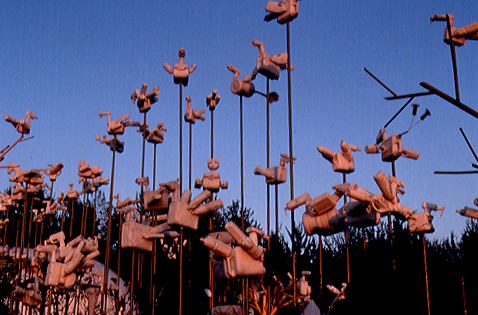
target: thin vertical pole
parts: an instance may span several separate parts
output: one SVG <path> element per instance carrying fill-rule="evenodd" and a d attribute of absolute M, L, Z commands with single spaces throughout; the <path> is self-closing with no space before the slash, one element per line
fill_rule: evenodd
<path fill-rule="evenodd" d="M 267 82 L 266 87 L 266 146 L 267 166 L 268 170 L 270 166 L 270 114 L 269 91 L 269 78 L 265 81 Z M 270 234 L 271 236 L 270 229 L 270 188 L 269 184 L 266 184 L 267 188 L 267 204 L 266 208 L 267 212 L 267 234 L 268 238 L 267 243 L 267 251 L 270 252 Z M 267 286 L 267 314 L 271 314 L 271 304 L 270 283 Z M 277 286 L 277 293 L 279 289 Z M 279 304 L 279 299 L 277 299 L 277 300 Z M 276 219 L 277 221 L 277 216 Z M 277 229 L 276 232 L 277 234 Z"/>
<path fill-rule="evenodd" d="M 463 299 L 464 315 L 467 315 L 466 303 L 465 294 L 465 289 L 464 278 L 462 274 L 461 278 L 462 292 Z"/>
<path fill-rule="evenodd" d="M 240 167 L 241 189 L 241 230 L 244 234 L 245 229 L 244 222 L 244 165 L 243 160 L 244 162 L 243 147 L 243 99 L 241 94 L 240 97 Z M 248 290 L 246 286 L 246 282 L 244 278 L 242 280 L 242 293 L 243 297 L 242 302 L 242 314 L 245 315 L 247 314 L 248 303 Z"/>
<path fill-rule="evenodd" d="M 393 237 L 392 224 L 391 213 L 388 213 L 388 219 L 389 233 L 391 250 L 392 260 L 392 267 L 394 271 L 396 268 L 396 262 L 394 252 L 394 242 Z M 392 172 L 392 176 L 396 177 L 395 165 L 395 161 L 393 161 L 391 162 Z"/>
<path fill-rule="evenodd" d="M 106 240 L 105 258 L 103 284 L 103 288 L 101 304 L 101 307 L 104 313 L 107 308 L 107 301 L 106 297 L 108 280 L 109 276 L 109 259 L 111 239 L 111 214 L 112 210 L 113 190 L 114 178 L 115 156 L 116 148 L 117 136 L 118 135 L 114 134 L 113 141 L 113 154 L 112 161 L 111 182 L 108 213 L 107 239 Z M 133 299 L 133 295 L 131 290 L 131 300 Z"/>
<path fill-rule="evenodd" d="M 460 101 L 459 86 L 458 82 L 457 67 L 456 55 L 455 48 L 455 44 L 452 39 L 452 32 L 450 20 L 448 13 L 446 16 L 447 24 L 447 29 L 449 37 L 450 42 L 450 46 L 452 58 L 453 66 L 454 77 L 455 87 L 456 99 L 459 103 Z"/>
<path fill-rule="evenodd" d="M 182 82 L 180 82 L 180 94 L 179 99 L 180 97 L 179 108 L 179 126 L 180 132 L 179 147 L 180 157 L 179 155 L 180 162 L 179 160 L 180 170 L 180 178 L 179 183 L 180 187 L 180 191 L 179 195 L 182 196 L 182 172 L 183 174 L 182 165 L 182 109 Z M 180 230 L 180 250 L 179 283 L 179 315 L 182 315 L 182 294 L 183 270 L 183 228 L 181 225 Z"/>
<path fill-rule="evenodd" d="M 287 58 L 288 90 L 288 109 L 289 131 L 289 155 L 291 160 L 290 165 L 290 200 L 294 200 L 294 191 L 293 168 L 293 150 L 292 123 L 292 115 L 291 92 L 291 79 L 290 46 L 290 22 L 288 19 L 287 24 Z M 291 216 L 292 253 L 293 267 L 292 278 L 293 276 L 292 282 L 294 283 L 293 288 L 293 304 L 295 309 L 297 306 L 297 291 L 295 283 L 296 281 L 296 263 L 295 259 L 296 253 L 295 254 L 296 249 L 295 238 L 295 228 L 294 211 L 292 211 Z"/>
<path fill-rule="evenodd" d="M 347 275 L 347 282 L 350 283 L 350 260 L 349 241 L 349 234 L 348 227 L 345 232 L 346 251 L 346 255 Z M 348 196 L 344 195 L 344 210 L 347 203 L 347 197 Z M 343 183 L 346 183 L 346 174 L 344 171 L 343 176 Z"/>
<path fill-rule="evenodd" d="M 424 234 L 425 233 L 421 233 L 422 242 L 423 246 L 424 268 L 425 274 L 426 294 L 427 298 L 427 314 L 430 315 L 430 306 L 429 287 L 428 278 L 427 265 L 426 246 L 426 240 Z"/>
<path fill-rule="evenodd" d="M 94 206 L 92 228 L 92 238 L 94 238 L 96 230 L 96 216 L 97 198 L 97 191 L 99 188 L 99 187 L 95 190 L 94 199 Z"/>

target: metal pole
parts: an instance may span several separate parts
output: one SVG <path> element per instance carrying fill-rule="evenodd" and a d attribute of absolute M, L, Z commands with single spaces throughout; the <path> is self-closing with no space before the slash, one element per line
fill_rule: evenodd
<path fill-rule="evenodd" d="M 105 260 L 103 278 L 103 288 L 101 304 L 101 308 L 104 313 L 107 308 L 107 301 L 106 297 L 108 280 L 109 268 L 109 259 L 111 239 L 111 218 L 112 206 L 113 194 L 114 178 L 115 156 L 116 148 L 117 136 L 118 135 L 114 134 L 113 141 L 113 154 L 112 161 L 111 180 L 110 195 L 109 200 L 108 217 L 107 234 L 105 254 Z M 131 290 L 131 300 L 133 300 L 133 295 Z M 73 221 L 73 215 L 72 218 Z"/>
<path fill-rule="evenodd" d="M 292 131 L 292 115 L 291 92 L 291 79 L 290 46 L 290 22 L 288 19 L 287 24 L 287 58 L 288 90 L 288 109 L 289 131 L 289 155 L 291 160 L 290 167 L 290 200 L 294 200 L 294 192 L 293 169 L 293 142 Z M 293 287 L 293 304 L 295 309 L 297 306 L 297 300 L 296 302 L 297 293 L 296 284 L 295 286 L 296 279 L 295 242 L 294 235 L 295 237 L 295 228 L 294 211 L 292 211 L 291 216 L 291 224 L 292 246 L 293 274 L 292 272 L 292 280 L 294 284 Z"/>
<path fill-rule="evenodd" d="M 179 160 L 180 170 L 180 177 L 179 181 L 180 189 L 179 195 L 182 196 L 182 172 L 183 174 L 182 165 L 182 121 L 182 82 L 180 82 L 180 94 L 179 99 L 180 97 L 179 108 L 179 125 L 180 133 L 179 131 L 180 136 L 179 143 L 179 155 L 180 162 Z M 180 250 L 179 283 L 179 315 L 182 315 L 182 296 L 183 268 L 183 228 L 181 225 L 180 230 Z"/>
<path fill-rule="evenodd" d="M 269 78 L 265 81 L 267 82 L 266 87 L 266 144 L 267 166 L 267 170 L 270 166 L 270 117 L 269 86 Z M 267 206 L 266 205 L 267 213 L 267 234 L 268 238 L 267 243 L 267 251 L 270 252 L 270 192 L 270 188 L 269 184 L 266 184 L 267 188 L 267 202 L 266 200 Z M 271 314 L 271 304 L 270 283 L 267 286 L 267 314 Z M 280 299 L 277 299 L 278 304 Z M 277 286 L 277 293 L 279 289 Z M 277 229 L 275 233 L 278 233 Z M 277 222 L 277 215 L 276 220 Z"/>
<path fill-rule="evenodd" d="M 456 54 L 455 49 L 455 44 L 452 39 L 452 33 L 450 19 L 447 13 L 446 17 L 447 23 L 447 28 L 449 36 L 450 42 L 450 46 L 452 58 L 453 65 L 454 79 L 455 85 L 456 99 L 458 102 L 460 101 L 459 88 L 457 70 Z"/>
<path fill-rule="evenodd" d="M 426 246 L 426 240 L 423 232 L 421 235 L 423 247 L 424 266 L 425 276 L 426 291 L 427 297 L 427 309 L 428 313 L 426 314 L 430 315 L 430 306 L 429 287 L 428 278 L 427 265 Z"/>
<path fill-rule="evenodd" d="M 394 246 L 393 235 L 392 226 L 391 213 L 388 213 L 388 219 L 389 233 L 391 250 L 392 260 L 392 267 L 394 271 L 396 268 L 396 262 L 394 252 Z M 391 162 L 392 170 L 392 176 L 396 177 L 395 165 L 395 161 L 393 161 Z"/>
<path fill-rule="evenodd" d="M 92 234 L 92 238 L 94 238 L 96 230 L 96 215 L 97 197 L 97 191 L 99 188 L 95 190 L 94 200 L 94 204 L 93 219 Z"/>
<path fill-rule="evenodd" d="M 350 260 L 349 241 L 349 234 L 348 227 L 345 232 L 346 251 L 346 255 L 347 271 L 347 282 L 350 283 Z M 344 210 L 347 203 L 347 197 L 348 196 L 344 195 Z M 346 174 L 344 171 L 343 176 L 343 183 L 346 183 Z"/>

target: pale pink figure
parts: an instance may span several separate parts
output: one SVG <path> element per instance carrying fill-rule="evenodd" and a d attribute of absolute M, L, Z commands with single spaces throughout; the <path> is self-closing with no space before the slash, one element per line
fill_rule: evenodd
<path fill-rule="evenodd" d="M 158 86 L 154 86 L 153 90 L 147 94 L 146 93 L 147 88 L 148 84 L 147 83 L 143 83 L 142 87 L 141 92 L 137 89 L 132 93 L 131 98 L 132 102 L 135 103 L 137 99 L 137 105 L 140 113 L 144 113 L 149 111 L 151 107 L 151 105 L 157 102 L 158 100 L 158 95 L 160 94 Z"/>
<path fill-rule="evenodd" d="M 324 235 L 330 235 L 339 232 L 345 231 L 347 226 L 363 227 L 376 225 L 379 224 L 380 216 L 372 207 L 369 203 L 353 198 L 342 207 L 336 210 L 337 203 L 341 197 L 352 191 L 356 194 L 362 196 L 362 195 L 371 196 L 371 194 L 353 183 L 344 183 L 332 187 L 336 191 L 332 196 L 327 192 L 313 199 L 306 198 L 302 197 L 302 202 L 298 202 L 290 201 L 294 205 L 304 203 L 307 211 L 303 214 L 303 224 L 305 232 L 309 235 L 315 234 Z"/>
<path fill-rule="evenodd" d="M 153 210 L 163 210 L 168 209 L 169 203 L 169 196 L 170 192 L 173 192 L 173 195 L 178 194 L 177 191 L 179 187 L 177 180 L 164 184 L 160 184 L 158 189 L 149 191 L 149 179 L 150 178 L 146 177 L 135 179 L 136 183 L 144 186 L 145 190 L 143 193 L 143 201 L 144 210 L 148 211 Z M 177 184 L 177 187 L 174 185 Z"/>
<path fill-rule="evenodd" d="M 251 97 L 254 94 L 255 90 L 255 86 L 250 82 L 245 79 L 243 80 L 239 79 L 239 77 L 240 71 L 232 65 L 228 65 L 227 68 L 234 73 L 234 78 L 230 88 L 232 93 L 238 95 L 247 97 Z M 248 78 L 251 79 L 251 77 Z"/>
<path fill-rule="evenodd" d="M 100 143 L 104 143 L 109 147 L 111 151 L 115 150 L 116 152 L 121 153 L 124 151 L 124 141 L 117 138 L 114 140 L 110 139 L 108 136 L 104 135 L 103 138 L 99 138 L 101 137 L 97 135 L 95 136 L 95 140 L 99 141 Z M 116 145 L 115 143 L 116 141 Z"/>
<path fill-rule="evenodd" d="M 204 173 L 203 178 L 196 179 L 194 188 L 201 188 L 201 185 L 204 190 L 208 190 L 212 192 L 217 192 L 221 189 L 227 189 L 228 185 L 227 181 L 221 181 L 218 173 L 213 172 L 219 168 L 219 159 L 208 159 L 208 168 L 212 171 L 209 173 Z"/>
<path fill-rule="evenodd" d="M 76 200 L 77 200 L 81 194 L 81 192 L 74 190 L 73 187 L 74 184 L 72 183 L 67 184 L 70 186 L 69 190 L 68 190 L 66 199 L 71 200 L 69 201 Z"/>
<path fill-rule="evenodd" d="M 127 120 L 129 119 L 129 115 L 127 114 L 115 120 L 111 120 L 111 113 L 112 112 L 109 111 L 105 112 L 99 113 L 99 117 L 107 116 L 108 120 L 107 124 L 108 126 L 107 133 L 111 135 L 117 135 L 124 134 L 125 130 L 125 127 L 130 126 L 134 126 L 139 127 L 143 126 L 143 123 L 139 122 L 135 122 L 131 120 Z M 145 127 L 148 127 L 148 123 L 147 126 Z"/>
<path fill-rule="evenodd" d="M 29 282 L 26 289 L 19 286 L 15 286 L 13 293 L 16 299 L 20 301 L 24 305 L 32 307 L 40 307 L 43 300 L 41 296 L 42 293 L 39 287 L 40 285 L 44 286 L 44 281 L 38 276 L 34 276 L 34 282 Z"/>
<path fill-rule="evenodd" d="M 432 223 L 433 217 L 431 214 L 431 211 L 441 211 L 440 216 L 441 217 L 444 211 L 444 207 L 440 207 L 439 205 L 427 202 L 423 202 L 422 207 L 425 211 L 422 213 L 414 213 L 414 215 L 408 218 L 408 228 L 411 233 L 431 233 L 435 231 L 435 229 Z"/>
<path fill-rule="evenodd" d="M 451 41 L 449 36 L 448 25 L 444 31 L 444 39 L 443 39 L 445 43 L 450 44 L 452 40 L 455 45 L 460 46 L 464 45 L 467 39 L 474 40 L 478 40 L 478 22 L 475 22 L 460 28 L 453 27 L 453 18 L 454 18 L 452 14 L 443 14 L 441 15 L 435 15 L 429 18 L 431 22 L 436 21 L 447 21 L 451 28 L 451 36 L 452 34 Z"/>
<path fill-rule="evenodd" d="M 475 219 L 478 219 L 478 210 L 468 207 L 465 206 L 463 209 L 460 209 L 456 210 L 456 212 L 463 216 Z M 478 205 L 478 199 L 477 197 L 474 201 L 474 203 L 477 207 Z"/>
<path fill-rule="evenodd" d="M 170 225 L 177 225 L 190 228 L 194 230 L 198 229 L 199 216 L 216 210 L 224 206 L 221 199 L 208 202 L 207 201 L 212 196 L 212 192 L 209 190 L 205 190 L 193 199 L 191 200 L 192 192 L 186 189 L 178 201 L 172 201 L 169 206 L 168 217 L 167 223 Z"/>
<path fill-rule="evenodd" d="M 317 149 L 325 159 L 332 163 L 332 167 L 333 171 L 337 172 L 346 173 L 351 173 L 355 171 L 354 159 L 353 158 L 352 151 L 361 151 L 359 147 L 349 144 L 342 140 L 340 145 L 342 153 L 338 152 L 336 153 L 322 146 L 318 146 Z"/>
<path fill-rule="evenodd" d="M 49 166 L 51 167 L 43 170 L 47 176 L 48 174 L 50 178 L 50 181 L 55 181 L 57 176 L 61 174 L 61 171 L 64 166 L 60 163 L 57 164 Z"/>
<path fill-rule="evenodd" d="M 395 160 L 402 156 L 412 159 L 416 160 L 419 156 L 419 152 L 413 150 L 402 148 L 401 134 L 396 134 L 390 137 L 388 137 L 386 129 L 382 128 L 379 133 L 376 139 L 376 144 L 367 145 L 365 148 L 366 153 L 382 153 L 382 161 L 386 162 L 390 162 Z"/>
<path fill-rule="evenodd" d="M 10 177 L 9 176 L 9 181 L 12 182 L 22 182 L 21 175 L 23 172 L 20 167 L 19 165 L 14 164 L 10 162 L 8 165 L 4 166 L 0 166 L 0 168 L 7 168 L 7 174 L 10 175 L 13 173 L 14 175 Z"/>
<path fill-rule="evenodd" d="M 219 102 L 221 97 L 220 95 L 217 95 L 217 90 L 214 89 L 211 94 L 208 94 L 206 98 L 206 103 L 210 111 L 213 111 Z"/>
<path fill-rule="evenodd" d="M 250 276 L 263 275 L 266 271 L 263 265 L 264 253 L 265 250 L 262 246 L 258 245 L 258 237 L 261 237 L 267 240 L 268 236 L 262 231 L 253 227 L 249 227 L 246 231 L 250 236 L 246 236 L 232 221 L 227 223 L 225 227 L 226 229 L 236 241 L 239 246 L 232 247 L 232 246 L 216 238 L 209 236 L 201 239 L 205 246 L 215 253 L 223 257 L 224 268 L 225 274 L 227 278 L 232 278 L 244 276 Z"/>
<path fill-rule="evenodd" d="M 279 166 L 273 167 L 266 169 L 258 165 L 254 170 L 254 174 L 261 175 L 265 176 L 265 180 L 267 184 L 271 185 L 280 184 L 286 182 L 287 176 L 287 170 L 284 165 L 291 162 L 290 156 L 284 153 L 281 153 L 280 164 Z M 292 158 L 292 163 L 295 163 L 296 157 Z"/>
<path fill-rule="evenodd" d="M 146 128 L 146 130 L 142 127 L 137 128 L 137 131 L 142 133 L 145 132 L 146 140 L 150 143 L 156 144 L 165 142 L 164 141 L 164 134 L 163 132 L 167 131 L 162 122 L 159 122 L 157 126 L 152 130 L 150 130 Z"/>
<path fill-rule="evenodd" d="M 166 71 L 171 74 L 173 74 L 174 82 L 176 84 L 182 84 L 183 86 L 187 86 L 188 84 L 189 74 L 193 72 L 196 69 L 197 65 L 195 64 L 192 65 L 190 69 L 187 64 L 184 64 L 184 59 L 186 52 L 184 48 L 180 48 L 178 53 L 179 57 L 179 63 L 174 65 L 174 68 L 169 65 L 168 63 L 164 63 L 163 66 Z"/>
<path fill-rule="evenodd" d="M 205 109 L 195 110 L 191 107 L 191 98 L 188 96 L 186 96 L 186 100 L 188 104 L 187 107 L 186 112 L 184 116 L 184 120 L 189 123 L 191 124 L 195 124 L 197 118 L 203 121 L 207 118 L 202 114 L 204 114 L 206 110 Z"/>
<path fill-rule="evenodd" d="M 279 78 L 281 70 L 287 69 L 287 53 L 282 53 L 271 56 L 265 53 L 264 46 L 263 42 L 258 40 L 253 40 L 252 43 L 253 45 L 258 47 L 259 51 L 259 55 L 257 58 L 257 63 L 251 75 L 248 76 L 243 80 L 247 82 L 254 80 L 258 73 L 259 73 L 272 80 L 276 80 Z M 291 66 L 291 71 L 295 67 Z"/>
<path fill-rule="evenodd" d="M 265 10 L 270 13 L 265 16 L 264 21 L 270 21 L 276 19 L 279 24 L 284 24 L 293 20 L 298 16 L 299 10 L 298 0 L 282 0 L 278 2 L 273 1 L 269 1 L 266 5 Z"/>
<path fill-rule="evenodd" d="M 24 134 L 30 134 L 31 124 L 30 120 L 33 119 L 37 119 L 37 117 L 34 113 L 29 110 L 26 113 L 26 118 L 24 119 L 18 120 L 10 116 L 6 115 L 5 115 L 4 119 L 8 122 L 10 122 L 16 129 L 19 133 Z"/>
<path fill-rule="evenodd" d="M 79 163 L 78 168 L 78 176 L 84 178 L 93 178 L 101 176 L 103 172 L 101 167 L 97 166 L 95 166 L 91 167 L 91 165 L 87 163 L 83 158 Z"/>

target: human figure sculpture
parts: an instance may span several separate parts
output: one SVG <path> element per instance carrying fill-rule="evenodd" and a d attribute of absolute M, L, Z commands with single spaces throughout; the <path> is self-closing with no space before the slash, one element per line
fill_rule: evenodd
<path fill-rule="evenodd" d="M 9 177 L 9 181 L 12 182 L 20 182 L 23 180 L 19 179 L 20 176 L 23 172 L 19 166 L 10 162 L 8 165 L 4 166 L 0 166 L 0 168 L 7 168 L 7 174 L 10 175 L 13 173 L 14 174 L 13 176 Z"/>
<path fill-rule="evenodd" d="M 34 170 L 27 171 L 22 173 L 20 177 L 17 179 L 21 179 L 24 182 L 31 185 L 42 185 L 43 183 L 44 176 L 42 171 L 33 169 Z"/>
<path fill-rule="evenodd" d="M 167 223 L 172 226 L 177 225 L 190 228 L 194 230 L 198 229 L 199 216 L 209 213 L 223 207 L 223 203 L 221 199 L 219 199 L 212 201 L 206 202 L 212 195 L 212 191 L 206 189 L 191 200 L 192 192 L 186 189 L 178 201 L 173 200 L 169 205 L 168 218 Z"/>
<path fill-rule="evenodd" d="M 73 187 L 74 184 L 72 183 L 67 184 L 70 186 L 69 190 L 68 190 L 66 199 L 70 200 L 70 201 L 78 199 L 81 193 L 81 192 L 74 190 Z"/>
<path fill-rule="evenodd" d="M 109 146 L 111 151 L 115 150 L 116 152 L 121 153 L 124 151 L 124 141 L 117 138 L 110 139 L 108 136 L 104 135 L 103 138 L 99 138 L 101 137 L 97 135 L 95 136 L 95 140 L 99 141 L 100 143 L 104 143 Z M 115 143 L 116 141 L 116 145 Z"/>
<path fill-rule="evenodd" d="M 413 210 L 399 203 L 398 193 L 403 194 L 406 192 L 402 189 L 406 186 L 402 182 L 390 174 L 387 178 L 381 170 L 380 172 L 375 173 L 373 177 L 382 193 L 382 194 L 373 195 L 369 193 L 365 193 L 357 191 L 349 190 L 345 193 L 352 198 L 371 204 L 374 210 L 383 215 L 391 213 L 402 219 L 407 219 L 414 214 Z"/>
<path fill-rule="evenodd" d="M 373 209 L 369 203 L 357 199 L 352 196 L 351 200 L 342 207 L 336 210 L 337 201 L 344 195 L 351 195 L 350 190 L 359 195 L 371 196 L 371 194 L 353 183 L 345 183 L 333 186 L 335 192 L 332 196 L 327 192 L 313 199 L 310 199 L 305 202 L 306 210 L 303 215 L 303 224 L 305 232 L 309 235 L 315 234 L 324 235 L 330 235 L 339 232 L 345 231 L 348 226 L 365 227 L 379 224 L 380 219 L 380 215 Z M 301 196 L 304 200 L 300 203 L 295 200 L 288 202 L 288 208 L 291 204 L 296 205 L 302 203 L 305 199 Z"/>
<path fill-rule="evenodd" d="M 263 42 L 258 40 L 253 40 L 252 43 L 253 45 L 258 47 L 259 51 L 259 55 L 257 58 L 257 62 L 256 66 L 251 74 L 243 80 L 247 82 L 254 80 L 258 73 L 259 73 L 272 80 L 276 80 L 279 78 L 281 70 L 287 69 L 287 63 L 288 53 L 280 53 L 273 56 L 272 57 L 265 52 Z M 292 70 L 295 68 L 291 65 L 290 69 Z"/>
<path fill-rule="evenodd" d="M 257 166 L 254 170 L 254 174 L 261 175 L 265 176 L 265 180 L 267 184 L 271 185 L 280 184 L 286 182 L 287 176 L 287 169 L 285 168 L 285 164 L 290 162 L 295 163 L 296 158 L 295 156 L 292 160 L 289 155 L 284 153 L 281 153 L 280 165 L 275 167 L 271 167 L 267 169 L 262 168 L 261 166 Z"/>
<path fill-rule="evenodd" d="M 402 148 L 401 134 L 396 134 L 390 137 L 388 137 L 386 129 L 382 128 L 379 133 L 376 139 L 376 144 L 367 145 L 365 148 L 365 152 L 370 154 L 375 153 L 382 153 L 382 161 L 387 162 L 391 162 L 397 159 L 402 156 L 412 159 L 416 160 L 419 156 L 419 152 L 413 150 Z"/>
<path fill-rule="evenodd" d="M 129 119 L 129 115 L 127 114 L 115 120 L 111 120 L 111 113 L 112 112 L 108 111 L 107 112 L 103 112 L 99 113 L 99 117 L 107 116 L 108 120 L 107 124 L 108 126 L 107 133 L 111 135 L 119 135 L 124 134 L 125 130 L 125 127 L 129 126 L 133 126 L 140 127 L 144 124 L 140 122 L 135 122 L 131 120 L 127 120 Z M 148 124 L 145 126 L 148 127 Z"/>
<path fill-rule="evenodd" d="M 173 192 L 173 195 L 178 194 L 179 187 L 178 180 L 169 182 L 165 184 L 159 184 L 159 188 L 153 191 L 149 190 L 149 177 L 143 177 L 135 180 L 136 183 L 144 186 L 145 190 L 143 193 L 143 202 L 144 210 L 148 211 L 155 210 L 164 210 L 168 209 L 169 203 L 169 196 L 170 192 Z"/>
<path fill-rule="evenodd" d="M 158 95 L 160 94 L 158 86 L 154 86 L 153 90 L 147 94 L 146 93 L 147 88 L 148 84 L 147 83 L 143 83 L 142 87 L 141 92 L 137 89 L 135 89 L 131 96 L 131 99 L 133 103 L 135 103 L 137 99 L 137 105 L 140 113 L 145 113 L 149 111 L 151 107 L 151 105 L 157 102 L 158 100 Z"/>
<path fill-rule="evenodd" d="M 202 114 L 204 114 L 206 110 L 204 109 L 197 110 L 195 111 L 191 106 L 191 98 L 188 96 L 186 96 L 186 100 L 188 104 L 187 107 L 186 112 L 184 116 L 184 120 L 189 123 L 191 124 L 195 124 L 197 118 L 203 121 L 207 118 Z"/>
<path fill-rule="evenodd" d="M 221 188 L 223 189 L 227 189 L 228 185 L 227 181 L 221 181 L 218 173 L 213 172 L 219 168 L 219 159 L 208 159 L 208 168 L 212 171 L 209 173 L 204 173 L 203 178 L 196 179 L 194 188 L 199 188 L 203 187 L 204 190 L 208 190 L 214 193 L 218 192 Z"/>
<path fill-rule="evenodd" d="M 191 68 L 186 64 L 184 64 L 184 59 L 186 52 L 184 48 L 180 48 L 178 53 L 179 57 L 179 63 L 174 65 L 174 68 L 169 65 L 168 63 L 164 63 L 163 66 L 166 71 L 171 74 L 173 74 L 174 82 L 176 84 L 182 84 L 183 86 L 187 86 L 188 84 L 189 74 L 193 72 L 196 68 L 198 66 L 194 63 L 191 67 Z"/>
<path fill-rule="evenodd" d="M 298 294 L 304 296 L 304 301 L 308 296 L 310 299 L 310 295 L 312 292 L 312 288 L 309 284 L 305 277 L 312 274 L 310 273 L 312 272 L 305 270 L 301 272 L 301 277 L 296 284 Z"/>
<path fill-rule="evenodd" d="M 219 102 L 221 97 L 220 95 L 217 95 L 217 90 L 214 89 L 211 94 L 208 94 L 206 98 L 206 103 L 210 111 L 214 111 L 215 109 L 215 108 Z"/>
<path fill-rule="evenodd" d="M 322 155 L 325 159 L 332 163 L 332 167 L 333 171 L 337 172 L 346 173 L 346 174 L 351 173 L 355 171 L 354 159 L 353 158 L 352 151 L 362 151 L 357 146 L 351 145 L 342 140 L 340 145 L 342 152 L 336 153 L 322 146 L 318 146 L 317 149 Z"/>
<path fill-rule="evenodd" d="M 248 98 L 252 96 L 254 94 L 255 90 L 255 86 L 250 82 L 245 79 L 243 80 L 239 79 L 239 77 L 240 71 L 232 65 L 228 65 L 227 68 L 234 73 L 234 78 L 230 88 L 232 93 L 237 95 L 244 96 Z M 251 78 L 250 76 L 249 79 Z"/>
<path fill-rule="evenodd" d="M 443 41 L 449 45 L 453 40 L 454 45 L 460 46 L 464 45 L 466 40 L 469 39 L 474 40 L 478 40 L 478 22 L 475 22 L 460 28 L 453 27 L 453 18 L 454 18 L 452 14 L 444 14 L 440 15 L 435 15 L 430 18 L 430 22 L 437 21 L 447 21 L 451 28 L 451 40 L 450 35 L 448 29 L 448 24 L 444 31 L 444 37 Z"/>
<path fill-rule="evenodd" d="M 299 11 L 298 0 L 282 0 L 278 2 L 273 1 L 269 1 L 266 5 L 265 10 L 270 13 L 264 17 L 264 21 L 270 21 L 276 19 L 279 24 L 284 24 L 293 20 L 298 16 Z"/>
<path fill-rule="evenodd" d="M 12 200 L 17 201 L 24 200 L 24 194 L 25 190 L 22 184 L 18 182 L 15 182 L 12 186 L 12 190 L 11 197 L 12 195 Z"/>
<path fill-rule="evenodd" d="M 65 245 L 64 241 L 65 237 L 64 232 L 59 232 L 52 235 L 46 240 L 44 245 L 39 245 L 33 250 L 42 257 L 46 257 L 50 253 L 50 261 L 48 265 L 47 272 L 45 279 L 45 286 L 52 286 L 60 288 L 71 289 L 77 281 L 77 268 L 92 268 L 94 265 L 94 259 L 99 255 L 97 239 L 90 238 L 86 240 L 80 235 Z"/>
<path fill-rule="evenodd" d="M 431 203 L 423 202 L 422 207 L 425 211 L 422 213 L 416 213 L 408 218 L 408 228 L 411 233 L 434 233 L 435 229 L 432 223 L 433 217 L 431 214 L 431 211 L 441 211 L 440 216 L 441 217 L 444 211 L 444 207 L 440 207 L 439 205 Z"/>
<path fill-rule="evenodd" d="M 78 165 L 78 176 L 84 178 L 94 178 L 102 175 L 103 172 L 101 167 L 97 166 L 95 166 L 91 167 L 91 165 L 87 163 L 83 158 Z"/>
<path fill-rule="evenodd" d="M 250 227 L 245 231 L 250 235 L 247 236 L 231 221 L 226 224 L 225 228 L 237 242 L 239 246 L 232 247 L 218 239 L 208 236 L 201 239 L 205 246 L 220 256 L 224 257 L 224 269 L 227 278 L 233 278 L 243 276 L 250 276 L 263 275 L 266 271 L 263 265 L 264 253 L 264 248 L 258 244 L 258 237 L 261 237 L 267 240 L 268 236 L 262 231 L 254 227 Z"/>
<path fill-rule="evenodd" d="M 10 116 L 6 115 L 4 116 L 5 121 L 9 122 L 15 127 L 18 132 L 24 135 L 25 134 L 30 134 L 31 124 L 30 120 L 33 119 L 37 119 L 37 117 L 34 113 L 29 110 L 27 110 L 25 119 L 18 120 Z"/>
<path fill-rule="evenodd" d="M 16 285 L 13 293 L 18 301 L 19 299 L 22 304 L 32 307 L 39 307 L 43 300 L 41 296 L 42 293 L 40 289 L 40 284 L 44 286 L 44 281 L 38 276 L 34 276 L 34 281 L 27 284 L 26 288 Z"/>
<path fill-rule="evenodd" d="M 144 127 L 139 127 L 138 126 L 137 131 L 143 133 L 144 131 L 146 136 L 146 140 L 150 143 L 156 144 L 165 142 L 164 141 L 164 135 L 163 131 L 168 131 L 161 121 L 153 130 L 149 130 L 149 129 L 144 130 Z"/>
<path fill-rule="evenodd" d="M 57 176 L 61 174 L 61 171 L 64 166 L 60 163 L 57 164 L 49 166 L 51 167 L 43 170 L 47 176 L 48 174 L 51 182 L 55 181 Z"/>

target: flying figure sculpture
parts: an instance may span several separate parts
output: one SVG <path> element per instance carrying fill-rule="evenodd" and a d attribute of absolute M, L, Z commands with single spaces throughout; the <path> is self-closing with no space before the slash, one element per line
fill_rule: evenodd
<path fill-rule="evenodd" d="M 196 118 L 201 120 L 203 121 L 207 118 L 203 115 L 206 111 L 205 109 L 195 110 L 191 107 L 191 100 L 190 96 L 186 96 L 186 100 L 188 104 L 187 107 L 186 112 L 184 116 L 184 120 L 189 123 L 191 124 L 195 124 L 196 120 Z"/>
<path fill-rule="evenodd" d="M 414 150 L 402 148 L 402 139 L 401 141 L 402 134 L 396 134 L 388 138 L 387 132 L 385 128 L 381 128 L 377 136 L 376 140 L 376 144 L 367 145 L 365 148 L 365 152 L 370 154 L 377 153 L 382 153 L 382 161 L 387 162 L 391 162 L 397 159 L 402 156 L 412 159 L 416 160 L 419 156 L 419 152 Z"/>
<path fill-rule="evenodd" d="M 188 84 L 189 74 L 193 72 L 197 67 L 198 66 L 194 63 L 191 67 L 191 68 L 186 64 L 184 64 L 184 59 L 186 52 L 184 48 L 180 48 L 178 53 L 179 57 L 179 63 L 174 65 L 174 68 L 169 65 L 169 64 L 164 62 L 163 67 L 168 73 L 173 74 L 174 82 L 176 84 L 182 84 L 183 86 L 187 86 Z"/>
<path fill-rule="evenodd" d="M 17 131 L 23 135 L 26 134 L 30 134 L 31 124 L 30 120 L 33 119 L 37 119 L 37 117 L 34 113 L 29 110 L 27 110 L 25 119 L 18 120 L 8 115 L 5 115 L 4 120 L 5 118 L 5 121 L 9 122 L 15 127 Z"/>
<path fill-rule="evenodd" d="M 325 159 L 332 163 L 332 167 L 333 171 L 337 172 L 346 173 L 351 173 L 355 171 L 354 159 L 353 158 L 352 151 L 361 151 L 359 147 L 349 144 L 342 140 L 340 145 L 342 152 L 336 153 L 322 146 L 318 146 L 317 149 L 322 155 Z"/>
<path fill-rule="evenodd" d="M 281 53 L 273 55 L 272 57 L 265 52 L 263 42 L 258 40 L 253 40 L 252 43 L 253 45 L 258 47 L 259 51 L 259 55 L 257 58 L 257 63 L 251 75 L 247 76 L 243 81 L 248 82 L 254 80 L 258 73 L 259 73 L 272 80 L 276 80 L 279 78 L 281 70 L 287 69 L 287 63 L 288 53 Z M 291 64 L 290 69 L 291 70 L 295 69 Z"/>
<path fill-rule="evenodd" d="M 140 113 L 145 113 L 149 111 L 151 107 L 151 105 L 157 102 L 158 100 L 158 95 L 160 94 L 158 86 L 154 86 L 153 90 L 147 94 L 146 93 L 147 88 L 148 84 L 147 83 L 143 83 L 142 87 L 141 92 L 137 89 L 135 89 L 131 96 L 131 99 L 133 103 L 135 103 L 137 99 L 137 105 Z"/>
<path fill-rule="evenodd" d="M 275 167 L 271 167 L 265 170 L 262 166 L 257 166 L 254 170 L 254 174 L 261 175 L 265 176 L 265 180 L 267 184 L 271 185 L 280 184 L 286 182 L 287 176 L 287 169 L 285 168 L 285 164 L 290 162 L 295 163 L 296 158 L 295 156 L 292 160 L 289 155 L 284 153 L 281 153 L 280 165 Z"/>

